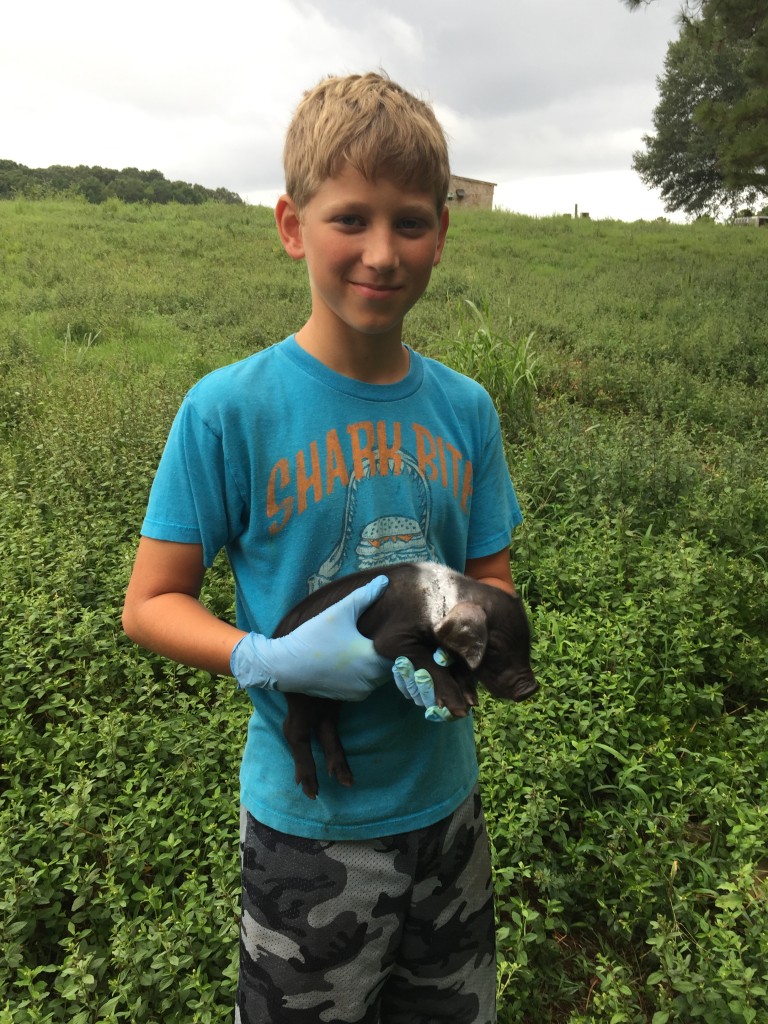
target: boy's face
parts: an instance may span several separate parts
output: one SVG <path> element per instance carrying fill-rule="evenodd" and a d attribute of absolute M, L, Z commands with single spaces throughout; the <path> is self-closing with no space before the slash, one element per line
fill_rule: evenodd
<path fill-rule="evenodd" d="M 281 198 L 276 211 L 278 226 L 285 249 L 294 259 L 306 259 L 312 294 L 312 314 L 304 330 L 320 341 L 341 344 L 366 338 L 400 343 L 404 317 L 426 289 L 433 267 L 440 261 L 448 225 L 448 211 L 438 214 L 433 193 L 408 190 L 383 177 L 372 183 L 347 164 L 339 175 L 326 180 L 299 214 L 288 197 Z"/>

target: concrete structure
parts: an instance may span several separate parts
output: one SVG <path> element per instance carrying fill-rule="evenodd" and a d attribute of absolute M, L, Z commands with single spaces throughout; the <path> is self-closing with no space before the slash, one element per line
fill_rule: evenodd
<path fill-rule="evenodd" d="M 757 216 L 736 217 L 733 222 L 735 225 L 742 226 L 754 226 L 761 227 L 768 226 L 768 216 L 762 215 L 755 215 Z"/>
<path fill-rule="evenodd" d="M 492 209 L 495 183 L 455 175 L 451 175 L 448 196 L 448 205 L 452 206 L 476 209 Z"/>

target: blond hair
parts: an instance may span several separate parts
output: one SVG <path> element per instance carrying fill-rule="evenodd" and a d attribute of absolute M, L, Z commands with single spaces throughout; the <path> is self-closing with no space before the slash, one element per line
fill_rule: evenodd
<path fill-rule="evenodd" d="M 341 77 L 329 76 L 305 93 L 296 110 L 287 132 L 283 156 L 287 193 L 299 210 L 303 209 L 326 179 L 337 176 L 346 162 L 371 182 L 384 175 L 400 186 L 413 188 L 434 194 L 438 211 L 442 210 L 448 193 L 450 172 L 447 140 L 430 104 L 417 98 L 382 74 L 371 73 Z"/>

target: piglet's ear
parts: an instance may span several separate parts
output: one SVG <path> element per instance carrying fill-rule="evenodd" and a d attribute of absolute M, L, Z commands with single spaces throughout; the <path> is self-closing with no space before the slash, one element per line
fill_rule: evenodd
<path fill-rule="evenodd" d="M 486 614 L 479 605 L 469 602 L 461 602 L 454 606 L 436 628 L 435 634 L 442 647 L 462 658 L 471 669 L 477 669 L 482 659 L 486 648 L 488 637 Z"/>

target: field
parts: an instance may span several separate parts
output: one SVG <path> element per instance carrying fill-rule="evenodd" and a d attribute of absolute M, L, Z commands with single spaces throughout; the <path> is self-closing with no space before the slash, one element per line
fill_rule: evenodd
<path fill-rule="evenodd" d="M 499 930 L 499 1007 L 501 1024 L 734 1024 L 768 1021 L 768 415 L 768 231 L 720 226 L 539 220 L 496 212 L 455 215 L 442 266 L 408 324 L 408 340 L 417 348 L 479 378 L 491 392 L 503 419 L 510 466 L 527 521 L 514 539 L 512 572 L 530 608 L 539 696 L 515 708 L 486 700 L 477 714 L 477 744 L 493 849 Z M 0 202 L 0 576 L 0 1024 L 200 1024 L 232 1020 L 239 896 L 237 774 L 248 708 L 229 680 L 181 668 L 137 649 L 120 633 L 120 609 L 153 470 L 181 395 L 200 375 L 290 333 L 309 310 L 304 270 L 283 256 L 267 209 L 248 207 L 151 207 L 20 201 Z M 232 609 L 224 561 L 208 577 L 205 599 L 223 616 Z"/>

